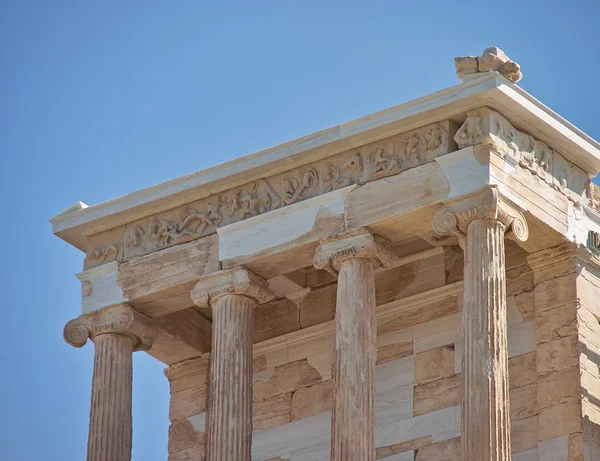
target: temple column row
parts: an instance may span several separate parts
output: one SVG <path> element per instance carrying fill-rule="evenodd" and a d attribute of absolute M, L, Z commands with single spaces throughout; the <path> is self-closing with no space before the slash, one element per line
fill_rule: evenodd
<path fill-rule="evenodd" d="M 522 214 L 502 199 L 496 188 L 492 187 L 442 207 L 434 217 L 434 230 L 440 234 L 455 234 L 465 252 L 462 322 L 464 343 L 463 354 L 462 444 L 464 461 L 510 461 L 510 435 L 504 235 L 524 242 L 528 235 L 527 225 Z M 377 332 L 374 271 L 379 267 L 392 265 L 396 257 L 389 242 L 365 229 L 341 234 L 321 242 L 314 256 L 314 267 L 327 270 L 338 277 L 335 325 L 331 454 L 331 461 L 375 461 L 375 377 Z M 213 325 L 209 398 L 207 409 L 207 461 L 251 461 L 254 308 L 275 297 L 264 280 L 242 267 L 215 272 L 200 280 L 190 294 L 197 307 L 211 307 Z M 82 347 L 89 337 L 95 342 L 95 352 L 88 450 L 88 461 L 129 461 L 131 457 L 131 359 L 133 351 L 150 347 L 157 333 L 151 321 L 125 304 L 82 316 L 68 323 L 64 332 L 65 340 L 76 347 Z"/>

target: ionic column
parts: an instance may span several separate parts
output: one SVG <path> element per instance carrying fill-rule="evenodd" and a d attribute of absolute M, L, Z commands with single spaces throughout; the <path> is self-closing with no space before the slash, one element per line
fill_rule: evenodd
<path fill-rule="evenodd" d="M 524 242 L 528 236 L 528 228 L 524 216 L 517 210 L 502 199 L 495 186 L 440 208 L 434 218 L 434 230 L 440 234 L 454 233 L 465 251 L 462 320 L 464 346 L 463 353 L 462 442 L 463 461 L 511 461 L 508 369 L 507 324 L 504 238 L 507 231 L 512 238 Z"/>
<path fill-rule="evenodd" d="M 348 233 L 321 242 L 315 254 L 314 265 L 319 269 L 325 269 L 338 276 L 335 322 L 335 357 L 333 375 L 334 379 L 332 419 L 331 461 L 376 461 L 375 435 L 375 372 L 377 348 L 376 343 L 377 334 L 374 269 L 381 265 L 389 265 L 395 258 L 386 240 L 362 230 Z"/>
<path fill-rule="evenodd" d="M 264 280 L 242 267 L 214 273 L 199 281 L 191 292 L 192 299 L 198 307 L 212 307 L 212 338 L 210 386 L 207 413 L 207 461 L 251 461 L 252 419 L 253 377 L 253 330 L 254 310 L 258 304 L 265 303 L 274 297 Z"/>
<path fill-rule="evenodd" d="M 148 318 L 140 314 L 127 305 L 110 306 L 94 313 L 83 315 L 67 323 L 63 332 L 65 341 L 75 347 L 82 347 L 90 337 L 95 345 L 94 364 L 87 455 L 87 461 L 130 461 L 132 445 L 132 355 L 134 351 L 149 348 L 156 337 L 156 329 Z"/>

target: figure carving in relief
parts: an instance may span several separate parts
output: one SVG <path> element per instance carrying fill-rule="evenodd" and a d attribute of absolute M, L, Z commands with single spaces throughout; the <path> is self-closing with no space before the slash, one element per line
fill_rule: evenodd
<path fill-rule="evenodd" d="M 427 145 L 425 138 L 417 134 L 413 134 L 402 142 L 405 152 L 409 156 L 418 156 L 426 151 Z"/>
<path fill-rule="evenodd" d="M 481 126 L 482 117 L 478 114 L 470 114 L 455 135 L 455 140 L 460 148 L 475 145 L 479 139 L 483 137 L 483 130 Z"/>
<path fill-rule="evenodd" d="M 172 234 L 177 231 L 175 225 L 165 220 L 159 220 L 155 218 L 148 224 L 148 237 L 156 241 L 156 245 L 161 248 L 169 244 L 173 238 Z"/>
<path fill-rule="evenodd" d="M 535 140 L 532 136 L 528 136 L 529 145 L 523 150 L 520 153 L 519 165 L 525 168 L 534 174 L 538 175 L 539 173 L 548 171 L 550 164 L 550 149 L 544 144 Z"/>
<path fill-rule="evenodd" d="M 226 210 L 228 216 L 231 217 L 240 209 L 240 191 L 235 191 L 231 190 L 229 194 L 229 200 L 226 199 L 226 203 L 224 207 Z"/>
<path fill-rule="evenodd" d="M 203 213 L 199 213 L 193 210 L 187 210 L 187 215 L 181 224 L 181 225 L 174 228 L 170 227 L 168 232 L 171 239 L 176 240 L 182 236 L 187 235 L 196 235 L 204 233 L 207 227 L 216 227 L 214 222 L 210 217 L 210 211 L 208 216 Z M 211 207 L 209 203 L 209 211 Z M 216 205 L 220 207 L 220 204 Z"/>
<path fill-rule="evenodd" d="M 222 223 L 223 217 L 221 213 L 220 214 L 220 209 L 223 204 L 221 201 L 219 201 L 208 203 L 208 219 L 212 222 L 212 226 L 217 227 Z"/>
<path fill-rule="evenodd" d="M 443 136 L 442 131 L 438 125 L 434 125 L 430 127 L 425 136 L 427 143 L 427 150 L 434 150 L 441 146 L 443 142 Z"/>
<path fill-rule="evenodd" d="M 287 177 L 282 179 L 282 188 L 285 204 L 288 205 L 305 199 L 301 194 L 306 190 L 319 185 L 319 178 L 317 173 L 312 167 L 302 173 L 302 177 L 300 183 L 295 177 Z"/>
<path fill-rule="evenodd" d="M 375 165 L 375 175 L 379 176 L 387 174 L 391 172 L 398 167 L 398 161 L 395 157 L 389 158 L 385 157 L 385 149 L 380 147 L 379 147 L 375 153 L 370 155 L 369 158 L 370 162 Z"/>
<path fill-rule="evenodd" d="M 242 196 L 240 200 L 240 204 L 243 215 L 244 218 L 251 217 L 258 214 L 257 204 L 258 206 L 258 200 L 254 198 L 254 194 L 255 188 L 253 188 L 252 191 Z"/>
<path fill-rule="evenodd" d="M 268 195 L 259 196 L 258 200 L 257 198 L 257 203 L 259 215 L 267 212 L 270 211 L 272 205 L 270 196 L 267 194 Z"/>
<path fill-rule="evenodd" d="M 120 245 L 111 245 L 106 247 L 97 249 L 91 252 L 87 257 L 91 260 L 95 260 L 101 263 L 107 262 L 107 261 L 116 259 L 120 249 Z"/>
<path fill-rule="evenodd" d="M 351 185 L 352 184 L 356 184 L 360 182 L 364 170 L 362 157 L 360 152 L 355 152 L 347 158 L 340 168 L 333 162 L 331 162 L 323 169 L 322 180 L 324 187 L 324 193 Z"/>
<path fill-rule="evenodd" d="M 125 238 L 124 244 L 126 248 L 134 248 L 138 247 L 146 251 L 147 249 L 144 243 L 145 241 L 145 233 L 143 229 L 139 226 L 135 226 L 127 231 Z"/>
<path fill-rule="evenodd" d="M 329 192 L 333 190 L 337 184 L 340 179 L 341 175 L 340 169 L 333 163 L 329 163 L 326 167 L 322 177 L 323 183 L 325 188 L 325 192 Z"/>
<path fill-rule="evenodd" d="M 361 155 L 357 152 L 350 157 L 342 166 L 342 171 L 361 173 L 363 172 L 363 165 Z"/>

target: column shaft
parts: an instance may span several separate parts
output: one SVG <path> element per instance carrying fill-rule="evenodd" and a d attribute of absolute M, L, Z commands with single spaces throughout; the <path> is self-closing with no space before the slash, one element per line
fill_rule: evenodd
<path fill-rule="evenodd" d="M 508 370 L 506 293 L 504 236 L 506 228 L 500 221 L 491 219 L 475 219 L 468 226 L 466 241 L 464 271 L 464 293 L 462 317 L 464 345 L 463 354 L 462 444 L 464 461 L 511 461 Z"/>
<path fill-rule="evenodd" d="M 257 302 L 249 297 L 238 295 L 224 295 L 216 300 L 213 310 L 213 323 L 210 390 L 208 410 L 208 461 L 251 461 L 253 374 L 253 315 Z"/>
<path fill-rule="evenodd" d="M 372 259 L 354 258 L 343 262 L 339 272 L 335 321 L 335 353 L 331 457 L 331 461 L 374 461 L 376 452 L 374 432 L 375 422 L 375 376 L 376 354 L 376 326 L 374 269 Z"/>
<path fill-rule="evenodd" d="M 132 445 L 132 355 L 135 342 L 135 338 L 122 334 L 108 333 L 99 335 L 95 339 L 95 349 L 88 446 L 87 461 L 130 461 Z"/>

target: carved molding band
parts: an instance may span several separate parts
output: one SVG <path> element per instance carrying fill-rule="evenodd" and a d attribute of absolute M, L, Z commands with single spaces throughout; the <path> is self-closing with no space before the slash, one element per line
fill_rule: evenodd
<path fill-rule="evenodd" d="M 92 313 L 83 315 L 68 322 L 64 328 L 63 332 L 63 336 L 66 342 L 75 347 L 83 347 L 90 337 L 93 341 L 96 336 L 109 333 L 126 335 L 135 338 L 135 350 L 144 350 L 150 348 L 156 338 L 157 330 L 155 326 L 149 318 L 141 314 L 125 304 L 108 307 Z"/>
<path fill-rule="evenodd" d="M 479 192 L 446 205 L 439 209 L 433 218 L 433 227 L 435 232 L 441 235 L 452 233 L 462 241 L 467 234 L 468 226 L 473 220 L 480 219 L 498 220 L 505 226 L 507 231 L 517 240 L 523 242 L 528 239 L 529 232 L 526 220 L 521 212 L 503 200 L 498 191 L 497 187 L 493 186 L 484 189 Z"/>
<path fill-rule="evenodd" d="M 313 262 L 314 266 L 318 269 L 324 269 L 336 276 L 338 275 L 341 266 L 344 261 L 351 259 L 360 258 L 373 260 L 377 266 L 389 267 L 397 257 L 392 251 L 390 243 L 382 237 L 372 234 L 366 229 L 343 233 L 331 238 L 322 240 L 320 245 L 316 251 Z"/>
<path fill-rule="evenodd" d="M 249 271 L 243 267 L 238 267 L 232 269 L 224 270 L 210 274 L 199 281 L 194 287 L 191 292 L 191 297 L 194 303 L 200 307 L 207 307 L 214 306 L 216 301 L 221 297 L 227 295 L 241 295 L 252 299 L 259 304 L 263 304 L 275 298 L 275 294 L 268 289 L 268 284 L 265 280 Z"/>
<path fill-rule="evenodd" d="M 86 263 L 88 268 L 116 260 L 121 261 L 215 233 L 217 228 L 255 216 L 354 184 L 363 184 L 370 181 L 392 175 L 428 162 L 449 152 L 449 122 L 440 122 L 365 145 L 295 169 L 231 189 L 130 224 L 123 228 L 98 234 L 90 246 Z"/>

